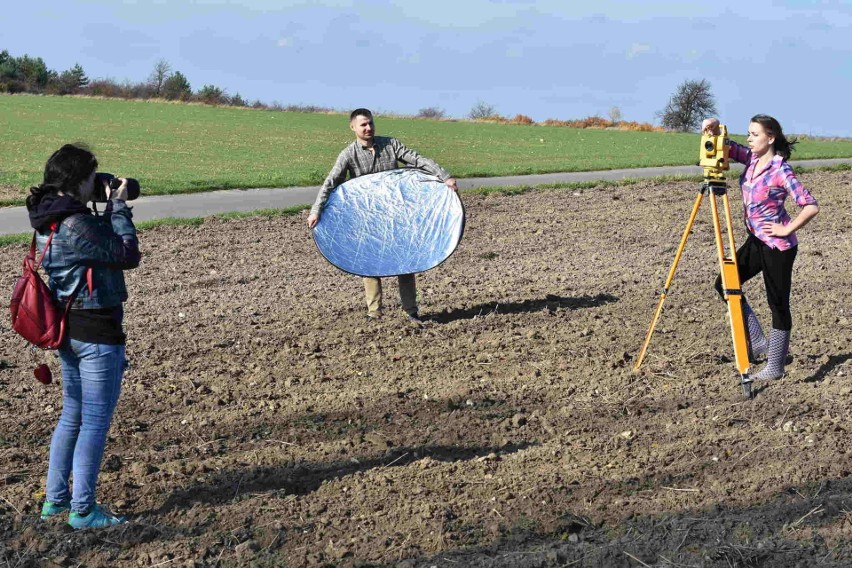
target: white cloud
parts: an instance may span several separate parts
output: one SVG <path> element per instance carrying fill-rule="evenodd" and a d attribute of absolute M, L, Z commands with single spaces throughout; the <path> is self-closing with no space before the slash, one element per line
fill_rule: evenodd
<path fill-rule="evenodd" d="M 633 43 L 627 51 L 626 54 L 626 58 L 629 60 L 633 59 L 644 53 L 650 52 L 652 47 L 646 44 L 637 43 Z"/>
<path fill-rule="evenodd" d="M 282 37 L 278 39 L 277 44 L 279 47 L 288 48 L 293 46 L 294 45 L 294 41 L 292 37 Z"/>

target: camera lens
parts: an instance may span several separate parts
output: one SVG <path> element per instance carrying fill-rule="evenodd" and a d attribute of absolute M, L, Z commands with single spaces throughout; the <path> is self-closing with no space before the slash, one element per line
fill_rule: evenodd
<path fill-rule="evenodd" d="M 714 142 L 711 140 L 707 140 L 704 145 L 706 151 L 710 152 L 714 150 L 715 148 Z"/>
<path fill-rule="evenodd" d="M 119 188 L 121 184 L 121 180 L 109 173 L 101 172 L 96 172 L 94 193 L 92 200 L 96 202 L 108 202 L 105 185 L 109 185 L 110 189 L 115 190 Z M 127 181 L 127 200 L 134 200 L 138 198 L 140 194 L 140 185 L 137 179 L 131 178 L 125 178 Z"/>
<path fill-rule="evenodd" d="M 140 194 L 140 186 L 138 180 L 131 178 L 126 178 L 127 182 L 127 200 L 136 200 Z M 118 178 L 114 178 L 109 181 L 110 188 L 114 190 L 121 186 L 121 180 Z"/>

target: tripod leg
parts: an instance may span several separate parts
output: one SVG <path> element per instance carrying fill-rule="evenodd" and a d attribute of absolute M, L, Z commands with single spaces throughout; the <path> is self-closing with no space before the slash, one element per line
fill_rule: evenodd
<path fill-rule="evenodd" d="M 730 257 L 725 257 L 718 208 L 714 195 L 711 202 L 714 228 L 724 296 L 728 308 L 729 322 L 731 330 L 736 366 L 740 374 L 743 393 L 747 398 L 752 398 L 751 381 L 749 374 L 748 345 L 748 334 L 746 330 L 742 291 L 737 266 L 731 224 L 730 211 L 727 192 L 722 194 L 731 251 Z"/>
<path fill-rule="evenodd" d="M 661 314 L 664 302 L 666 298 L 671 285 L 678 265 L 696 217 L 698 210 L 703 198 L 704 192 L 703 190 L 698 193 L 685 229 L 683 233 L 672 265 L 669 272 L 654 315 L 649 328 L 644 342 L 634 367 L 634 371 L 638 371 L 643 361 L 656 325 Z"/>

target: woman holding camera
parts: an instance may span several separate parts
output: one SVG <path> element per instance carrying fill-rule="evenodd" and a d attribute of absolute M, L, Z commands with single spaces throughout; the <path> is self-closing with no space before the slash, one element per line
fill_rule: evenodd
<path fill-rule="evenodd" d="M 69 524 L 76 529 L 105 527 L 125 522 L 126 518 L 110 513 L 95 501 L 96 485 L 109 427 L 118 398 L 125 365 L 125 335 L 122 328 L 123 304 L 127 297 L 123 271 L 139 266 L 140 254 L 131 212 L 127 205 L 127 179 L 116 189 L 95 187 L 98 161 L 84 146 L 67 144 L 54 153 L 46 163 L 43 183 L 30 189 L 27 204 L 31 224 L 37 232 L 37 245 L 42 251 L 52 230 L 54 235 L 43 262 L 50 288 L 59 305 L 74 301 L 68 313 L 66 342 L 58 351 L 62 366 L 63 410 L 51 441 L 45 503 L 40 514 L 44 519 L 70 510 Z M 86 204 L 99 195 L 109 198 L 103 215 L 95 215 Z M 73 478 L 73 488 L 69 493 L 69 476 Z"/>
<path fill-rule="evenodd" d="M 789 299 L 792 279 L 792 270 L 797 251 L 797 231 L 808 223 L 819 211 L 818 203 L 808 190 L 800 183 L 787 161 L 797 140 L 786 138 L 778 121 L 773 117 L 759 114 L 751 118 L 748 130 L 748 147 L 729 140 L 729 158 L 745 165 L 740 181 L 744 205 L 744 216 L 748 237 L 736 253 L 739 276 L 743 283 L 762 272 L 768 301 L 772 316 L 772 328 L 767 341 L 757 317 L 748 304 L 743 302 L 753 357 L 767 354 L 767 365 L 753 377 L 757 380 L 777 379 L 783 376 L 792 323 Z M 703 120 L 702 131 L 709 134 L 719 135 L 719 121 L 715 117 Z M 801 210 L 795 219 L 791 219 L 784 206 L 785 200 L 791 195 Z M 715 287 L 719 294 L 723 294 L 720 275 L 716 280 Z"/>

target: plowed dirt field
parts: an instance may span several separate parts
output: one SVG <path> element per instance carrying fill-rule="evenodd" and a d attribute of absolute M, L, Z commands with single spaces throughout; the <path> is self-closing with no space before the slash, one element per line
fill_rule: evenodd
<path fill-rule="evenodd" d="M 852 566 L 852 301 L 852 171 L 804 173 L 801 178 L 821 203 L 822 213 L 802 231 L 794 275 L 791 360 L 782 379 L 758 386 L 755 400 L 745 400 L 738 385 L 724 303 L 712 291 L 716 262 L 708 203 L 701 210 L 641 372 L 632 369 L 698 188 L 696 182 L 649 182 L 584 190 L 534 190 L 518 195 L 463 195 L 468 218 L 462 245 L 446 263 L 417 277 L 424 328 L 410 327 L 399 307 L 395 279 L 385 279 L 386 316 L 378 322 L 366 321 L 361 279 L 339 272 L 319 256 L 302 216 L 205 221 L 201 226 L 161 227 L 140 233 L 143 264 L 127 274 L 126 328 L 130 363 L 104 458 L 98 498 L 131 518 L 131 523 L 105 530 L 74 532 L 61 521 L 39 521 L 50 438 L 62 406 L 61 387 L 35 382 L 31 368 L 45 361 L 59 374 L 53 354 L 31 353 L 3 320 L 0 331 L 0 566 L 126 566 Z M 1 289 L 12 290 L 26 246 L 0 248 Z M 761 278 L 743 286 L 766 329 L 770 325 Z M 741 243 L 741 203 L 735 190 L 731 199 Z"/>

